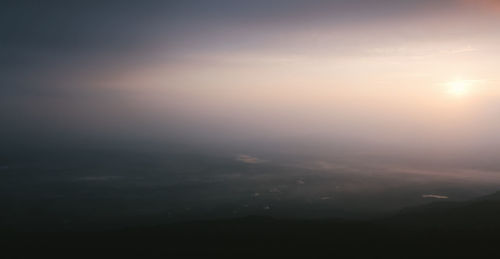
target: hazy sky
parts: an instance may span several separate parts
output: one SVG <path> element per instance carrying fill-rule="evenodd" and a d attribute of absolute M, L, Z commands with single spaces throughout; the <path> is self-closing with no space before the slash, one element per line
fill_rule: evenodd
<path fill-rule="evenodd" d="M 500 2 L 492 0 L 477 1 L 455 0 L 378 0 L 317 0 L 189 1 L 3 1 L 0 10 L 0 113 L 2 142 L 19 145 L 29 140 L 53 143 L 75 140 L 132 139 L 156 142 L 173 141 L 209 145 L 265 146 L 274 143 L 307 143 L 323 148 L 340 144 L 359 148 L 408 150 L 426 153 L 480 152 L 492 155 L 500 142 L 498 70 L 500 66 Z"/>

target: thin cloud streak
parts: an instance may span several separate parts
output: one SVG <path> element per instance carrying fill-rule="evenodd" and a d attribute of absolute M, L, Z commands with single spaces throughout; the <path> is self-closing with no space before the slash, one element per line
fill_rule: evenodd
<path fill-rule="evenodd" d="M 442 199 L 447 199 L 450 197 L 442 195 L 430 194 L 425 194 L 421 196 L 423 197 L 421 198 L 427 198 Z"/>

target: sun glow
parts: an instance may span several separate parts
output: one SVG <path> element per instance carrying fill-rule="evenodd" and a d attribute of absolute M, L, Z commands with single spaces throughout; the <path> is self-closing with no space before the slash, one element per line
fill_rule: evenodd
<path fill-rule="evenodd" d="M 447 93 L 451 95 L 458 96 L 464 96 L 468 94 L 470 92 L 471 82 L 466 80 L 456 80 L 446 83 L 447 89 Z"/>

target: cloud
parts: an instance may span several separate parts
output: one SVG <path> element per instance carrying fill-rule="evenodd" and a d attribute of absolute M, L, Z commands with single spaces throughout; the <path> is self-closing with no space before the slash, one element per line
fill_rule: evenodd
<path fill-rule="evenodd" d="M 430 194 L 425 194 L 421 196 L 423 197 L 421 198 L 428 198 L 443 199 L 447 199 L 450 197 L 442 195 Z"/>
<path fill-rule="evenodd" d="M 456 54 L 468 52 L 474 52 L 479 51 L 479 49 L 469 46 L 465 46 L 467 47 L 454 49 L 449 51 L 449 53 L 454 54 Z"/>
<path fill-rule="evenodd" d="M 465 169 L 449 169 L 445 170 L 439 169 L 426 169 L 400 166 L 386 165 L 376 166 L 375 168 L 384 172 L 396 174 L 404 174 L 417 175 L 436 178 L 437 179 L 445 179 L 447 180 L 454 179 L 462 181 L 462 180 L 491 183 L 493 182 L 497 183 L 500 182 L 500 171 L 496 170 Z"/>
<path fill-rule="evenodd" d="M 265 162 L 265 160 L 259 159 L 259 158 L 244 154 L 243 154 L 236 156 L 236 160 L 244 163 L 253 164 L 257 164 Z"/>

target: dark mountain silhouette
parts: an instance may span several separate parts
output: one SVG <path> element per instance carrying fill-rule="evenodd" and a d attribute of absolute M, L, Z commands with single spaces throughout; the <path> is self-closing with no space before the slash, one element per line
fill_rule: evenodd
<path fill-rule="evenodd" d="M 436 202 L 416 207 L 408 208 L 403 210 L 394 216 L 379 220 L 384 224 L 394 226 L 394 225 L 407 227 L 436 228 L 472 230 L 483 230 L 487 231 L 493 228 L 500 228 L 500 192 L 467 201 L 459 202 Z"/>
<path fill-rule="evenodd" d="M 363 221 L 339 219 L 317 220 L 287 220 L 256 216 L 232 219 L 187 222 L 157 226 L 139 227 L 109 231 L 30 233 L 3 230 L 2 235 L 3 251 L 13 253 L 13 258 L 30 258 L 44 254 L 65 257 L 119 258 L 128 257 L 141 258 L 158 257 L 162 258 L 215 255 L 219 256 L 263 258 L 272 257 L 301 256 L 309 258 L 320 256 L 327 256 L 333 258 L 351 258 L 355 257 L 370 258 L 415 258 L 460 257 L 477 258 L 492 257 L 499 252 L 496 248 L 500 240 L 500 191 L 494 194 L 463 202 L 437 202 L 422 206 L 405 209 L 398 213 L 384 218 Z"/>

